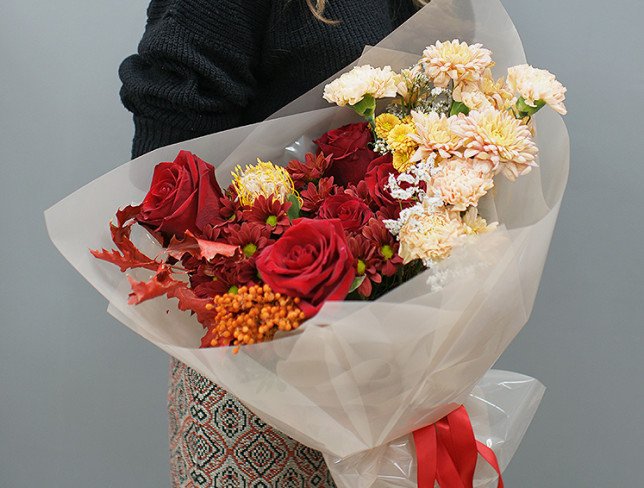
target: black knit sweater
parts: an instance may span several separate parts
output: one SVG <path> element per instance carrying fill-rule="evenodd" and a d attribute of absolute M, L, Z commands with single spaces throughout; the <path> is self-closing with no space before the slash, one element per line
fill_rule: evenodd
<path fill-rule="evenodd" d="M 134 113 L 135 133 L 132 151 L 134 157 L 161 146 L 261 120 L 347 65 L 360 55 L 365 45 L 374 45 L 415 12 L 411 0 L 328 0 L 325 15 L 340 22 L 332 26 L 316 20 L 308 9 L 304 0 L 152 0 L 148 8 L 148 21 L 137 54 L 124 59 L 119 72 L 122 82 L 121 98 L 125 106 Z"/>

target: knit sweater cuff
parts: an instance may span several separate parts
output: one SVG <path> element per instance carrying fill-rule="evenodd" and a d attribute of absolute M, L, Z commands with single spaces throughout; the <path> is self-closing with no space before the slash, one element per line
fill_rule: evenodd
<path fill-rule="evenodd" d="M 132 147 L 132 157 L 134 158 L 151 151 L 157 148 L 198 137 L 203 134 L 197 132 L 178 128 L 160 122 L 156 120 L 134 116 L 135 132 Z"/>

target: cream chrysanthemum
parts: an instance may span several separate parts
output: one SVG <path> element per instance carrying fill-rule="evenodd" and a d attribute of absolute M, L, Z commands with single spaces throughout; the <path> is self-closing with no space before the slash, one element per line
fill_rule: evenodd
<path fill-rule="evenodd" d="M 476 207 L 480 198 L 482 197 L 494 186 L 492 174 L 475 170 L 469 162 L 462 159 L 456 158 L 441 162 L 439 166 L 439 171 L 431 178 L 430 185 L 434 192 L 444 203 L 452 206 L 452 210 L 459 211 L 464 211 L 471 206 Z"/>
<path fill-rule="evenodd" d="M 462 224 L 461 228 L 464 235 L 476 235 L 488 233 L 493 231 L 498 227 L 498 223 L 494 222 L 489 225 L 486 220 L 478 214 L 478 210 L 472 206 L 465 213 L 462 218 Z"/>
<path fill-rule="evenodd" d="M 377 99 L 396 96 L 396 89 L 395 74 L 389 66 L 382 68 L 374 68 L 369 65 L 358 66 L 349 72 L 344 74 L 326 86 L 323 95 L 324 99 L 331 103 L 335 103 L 340 106 L 354 105 L 361 101 L 367 94 Z"/>
<path fill-rule="evenodd" d="M 397 92 L 402 98 L 404 102 L 409 102 L 410 95 L 414 90 L 414 80 L 416 75 L 415 71 L 418 69 L 415 67 L 412 69 L 403 69 L 400 73 L 395 76 L 395 81 Z"/>
<path fill-rule="evenodd" d="M 488 69 L 477 83 L 462 83 L 456 86 L 453 91 L 453 96 L 454 100 L 464 103 L 470 110 L 476 110 L 481 111 L 490 108 L 500 110 L 504 110 L 511 106 L 514 102 L 513 94 L 506 86 L 505 80 L 502 78 L 496 81 L 492 77 L 491 70 Z"/>
<path fill-rule="evenodd" d="M 544 102 L 561 115 L 565 115 L 567 112 L 564 102 L 567 89 L 559 82 L 553 74 L 546 70 L 538 69 L 526 64 L 509 68 L 507 81 L 510 88 L 521 96 L 530 107 L 536 107 L 536 102 L 540 100 Z"/>
<path fill-rule="evenodd" d="M 402 123 L 401 119 L 395 115 L 388 113 L 384 113 L 379 115 L 375 118 L 375 130 L 377 137 L 382 139 L 386 139 L 393 128 L 398 125 Z"/>
<path fill-rule="evenodd" d="M 471 111 L 468 116 L 461 116 L 456 123 L 451 128 L 463 141 L 464 150 L 463 157 L 468 158 L 473 158 L 484 161 L 489 161 L 496 172 L 501 172 L 509 179 L 513 181 L 519 176 L 526 174 L 536 165 L 535 159 L 538 149 L 531 136 L 530 129 L 508 111 L 499 111 L 491 109 L 481 111 Z"/>
<path fill-rule="evenodd" d="M 236 191 L 240 201 L 244 206 L 248 206 L 252 205 L 256 198 L 260 196 L 268 197 L 272 195 L 276 199 L 283 203 L 291 195 L 298 195 L 294 188 L 294 183 L 288 172 L 284 168 L 275 165 L 270 162 L 263 162 L 259 158 L 257 164 L 252 165 L 248 165 L 243 169 L 238 165 L 232 174 L 233 178 L 232 183 Z"/>
<path fill-rule="evenodd" d="M 452 80 L 456 84 L 464 82 L 474 82 L 479 80 L 486 69 L 493 65 L 491 53 L 488 49 L 483 48 L 481 44 L 468 45 L 467 43 L 455 40 L 444 42 L 438 41 L 435 45 L 429 46 L 425 49 L 421 62 L 424 66 L 427 75 L 433 82 L 435 86 L 445 88 Z"/>
<path fill-rule="evenodd" d="M 458 149 L 461 144 L 459 136 L 452 131 L 452 124 L 456 121 L 457 117 L 447 117 L 443 114 L 440 115 L 435 112 L 425 113 L 413 111 L 412 116 L 416 134 L 411 136 L 414 141 L 418 144 L 418 150 L 411 160 L 418 161 L 425 160 L 433 153 L 437 153 L 443 158 L 448 158 L 458 153 Z"/>
<path fill-rule="evenodd" d="M 422 213 L 412 214 L 402 226 L 398 237 L 400 244 L 398 253 L 403 259 L 405 264 L 420 258 L 427 267 L 435 262 L 448 258 L 461 236 L 459 221 L 449 219 L 447 212 L 428 209 Z"/>

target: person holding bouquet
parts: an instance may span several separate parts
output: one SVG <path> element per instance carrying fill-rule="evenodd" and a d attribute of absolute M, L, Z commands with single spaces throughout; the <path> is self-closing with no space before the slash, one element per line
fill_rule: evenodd
<path fill-rule="evenodd" d="M 262 120 L 358 58 L 365 46 L 375 44 L 400 25 L 425 3 L 421 0 L 254 0 L 152 0 L 147 11 L 148 21 L 137 54 L 127 58 L 120 67 L 121 97 L 125 107 L 133 113 L 135 129 L 132 150 L 133 158 L 166 145 Z M 321 453 L 300 444 L 264 423 L 234 397 L 177 360 L 171 359 L 168 401 L 172 487 L 279 487 L 298 486 L 335 487 Z"/>

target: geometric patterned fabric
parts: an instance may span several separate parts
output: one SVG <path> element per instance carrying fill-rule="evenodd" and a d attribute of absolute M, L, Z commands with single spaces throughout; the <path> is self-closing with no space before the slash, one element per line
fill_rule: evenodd
<path fill-rule="evenodd" d="M 297 442 L 263 422 L 233 396 L 173 357 L 170 364 L 170 380 L 168 398 L 170 461 L 172 488 L 336 488 L 324 460 L 322 454 Z"/>

